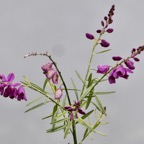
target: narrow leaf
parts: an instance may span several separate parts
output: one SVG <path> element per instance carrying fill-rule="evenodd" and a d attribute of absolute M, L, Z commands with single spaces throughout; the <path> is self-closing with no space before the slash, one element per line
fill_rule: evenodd
<path fill-rule="evenodd" d="M 28 112 L 35 109 L 40 107 L 46 104 L 47 103 L 49 102 L 43 102 L 41 103 L 36 105 L 25 111 L 26 112 Z"/>
<path fill-rule="evenodd" d="M 78 77 L 81 81 L 83 84 L 84 82 L 84 81 L 80 75 L 77 71 L 75 71 Z"/>
<path fill-rule="evenodd" d="M 110 51 L 111 51 L 111 49 L 109 49 L 95 53 L 98 54 L 104 53 Z"/>
<path fill-rule="evenodd" d="M 72 78 L 71 79 L 74 89 L 77 101 L 79 98 L 78 97 L 78 93 L 76 89 L 76 86 Z"/>
<path fill-rule="evenodd" d="M 28 103 L 26 106 L 28 106 L 34 103 L 43 98 L 43 96 L 40 97 L 35 99 Z"/>
<path fill-rule="evenodd" d="M 72 124 L 72 121 L 69 121 L 67 126 L 65 130 L 64 136 L 64 140 L 66 138 L 68 134 Z"/>
<path fill-rule="evenodd" d="M 47 130 L 47 133 L 51 133 L 62 130 L 63 129 L 68 125 L 60 125 L 62 126 L 58 126 Z"/>
<path fill-rule="evenodd" d="M 51 122 L 50 124 L 57 124 L 62 122 L 68 120 L 68 118 L 63 118 L 65 119 L 61 119 L 56 121 Z"/>
<path fill-rule="evenodd" d="M 46 78 L 43 85 L 43 89 L 44 91 L 48 82 L 48 79 Z"/>
<path fill-rule="evenodd" d="M 94 92 L 95 95 L 103 95 L 115 93 L 115 91 L 110 91 L 106 92 Z"/>
<path fill-rule="evenodd" d="M 43 117 L 42 120 L 52 117 L 52 115 L 48 115 L 50 116 Z"/>

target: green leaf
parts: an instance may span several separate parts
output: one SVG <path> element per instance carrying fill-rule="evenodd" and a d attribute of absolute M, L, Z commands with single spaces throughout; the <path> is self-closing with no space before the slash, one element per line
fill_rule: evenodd
<path fill-rule="evenodd" d="M 48 116 L 42 118 L 42 120 L 52 117 L 52 114 Z"/>
<path fill-rule="evenodd" d="M 65 119 L 61 119 L 56 121 L 51 122 L 50 124 L 57 124 L 62 122 L 68 120 L 68 118 L 63 118 Z"/>
<path fill-rule="evenodd" d="M 44 91 L 48 82 L 48 79 L 46 78 L 43 85 L 43 89 Z"/>
<path fill-rule="evenodd" d="M 105 109 L 104 108 L 102 104 L 97 96 L 95 96 L 97 102 L 99 107 L 100 108 L 102 113 L 106 115 Z"/>
<path fill-rule="evenodd" d="M 28 106 L 34 103 L 43 98 L 43 96 L 40 97 L 35 99 L 28 103 L 26 106 Z"/>
<path fill-rule="evenodd" d="M 86 97 L 93 88 L 93 85 L 90 86 L 90 87 L 86 89 L 84 93 L 81 95 L 80 100 L 81 101 Z"/>
<path fill-rule="evenodd" d="M 90 126 L 85 122 L 84 121 L 81 117 L 78 117 L 78 122 L 81 124 L 85 127 L 89 129 L 90 130 L 92 130 L 91 126 Z"/>
<path fill-rule="evenodd" d="M 66 138 L 68 134 L 72 124 L 72 121 L 69 121 L 64 133 L 64 140 Z"/>
<path fill-rule="evenodd" d="M 109 49 L 95 53 L 97 54 L 101 54 L 112 50 L 110 49 Z"/>
<path fill-rule="evenodd" d="M 78 77 L 81 81 L 84 85 L 84 81 L 80 75 L 77 71 L 75 71 Z"/>
<path fill-rule="evenodd" d="M 49 102 L 47 101 L 45 102 L 43 102 L 34 106 L 24 112 L 28 112 L 36 109 L 46 104 L 47 103 Z"/>
<path fill-rule="evenodd" d="M 68 126 L 66 125 L 60 125 L 62 126 L 58 126 L 47 130 L 47 133 L 51 133 L 59 131 L 65 128 L 66 127 Z"/>
<path fill-rule="evenodd" d="M 81 117 L 81 119 L 85 119 L 86 118 L 92 113 L 93 113 L 94 110 L 92 110 L 90 111 Z M 78 121 L 75 123 L 78 124 Z"/>
<path fill-rule="evenodd" d="M 101 95 L 112 94 L 116 92 L 114 91 L 109 91 L 107 92 L 94 92 L 95 95 Z"/>
<path fill-rule="evenodd" d="M 71 79 L 74 89 L 77 101 L 79 98 L 78 97 L 78 93 L 76 89 L 76 86 L 72 78 Z"/>

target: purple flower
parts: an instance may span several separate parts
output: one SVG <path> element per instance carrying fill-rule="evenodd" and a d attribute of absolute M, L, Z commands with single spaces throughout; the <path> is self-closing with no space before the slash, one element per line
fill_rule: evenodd
<path fill-rule="evenodd" d="M 107 65 L 98 65 L 97 68 L 97 70 L 98 68 L 97 73 L 106 74 L 109 69 L 109 66 Z"/>
<path fill-rule="evenodd" d="M 49 81 L 50 80 L 52 79 L 53 84 L 57 84 L 58 82 L 58 80 L 59 76 L 57 71 L 53 68 L 52 67 L 52 63 L 47 63 L 49 64 L 46 64 L 41 67 L 43 71 L 43 72 Z"/>
<path fill-rule="evenodd" d="M 94 38 L 94 36 L 92 34 L 88 33 L 86 33 L 86 37 L 91 40 L 95 39 Z"/>
<path fill-rule="evenodd" d="M 135 68 L 134 64 L 131 60 L 127 60 L 126 59 L 125 64 L 129 69 L 134 70 Z"/>
<path fill-rule="evenodd" d="M 78 113 L 83 114 L 81 115 L 85 115 L 85 113 L 80 107 L 80 101 L 77 101 L 76 103 L 76 100 L 72 106 L 65 106 L 65 109 L 69 111 L 70 113 L 71 111 L 70 116 L 70 120 L 73 120 L 74 118 L 78 118 Z"/>
<path fill-rule="evenodd" d="M 109 47 L 110 43 L 103 39 L 102 39 L 100 44 L 101 44 L 102 47 Z"/>
<path fill-rule="evenodd" d="M 60 99 L 61 98 L 63 94 L 61 86 L 55 91 L 54 99 L 55 98 L 56 99 Z"/>
<path fill-rule="evenodd" d="M 6 78 L 5 75 L 1 74 L 0 77 L 0 94 L 4 96 L 4 97 L 8 97 L 12 99 L 16 98 L 18 100 L 27 100 L 24 88 L 23 87 L 20 83 L 13 83 L 13 81 L 15 77 L 14 73 L 10 73 Z"/>
<path fill-rule="evenodd" d="M 127 79 L 128 79 L 129 76 L 128 73 L 133 73 L 133 71 L 124 67 L 121 65 L 119 65 L 119 66 L 112 70 L 108 78 L 109 83 L 112 84 L 116 82 L 116 78 L 117 79 L 120 77 Z"/>
<path fill-rule="evenodd" d="M 40 68 L 43 70 L 44 74 L 45 73 L 52 68 L 52 63 L 48 63 L 44 65 Z"/>
<path fill-rule="evenodd" d="M 17 91 L 17 100 L 19 101 L 23 100 L 27 101 L 27 100 L 24 88 L 22 87 L 24 86 L 20 86 Z"/>

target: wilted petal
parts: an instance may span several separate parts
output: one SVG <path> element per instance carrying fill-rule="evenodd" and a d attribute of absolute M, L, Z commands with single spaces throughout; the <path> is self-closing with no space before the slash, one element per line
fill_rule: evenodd
<path fill-rule="evenodd" d="M 56 71 L 52 68 L 48 70 L 46 74 L 45 74 L 48 79 L 50 80 L 55 73 Z"/>
<path fill-rule="evenodd" d="M 97 68 L 97 73 L 102 73 L 103 74 L 107 73 L 108 69 L 109 71 L 109 66 L 107 65 L 98 65 Z"/>
<path fill-rule="evenodd" d="M 102 39 L 100 44 L 101 44 L 102 47 L 109 47 L 110 43 L 103 39 Z"/>
<path fill-rule="evenodd" d="M 52 63 L 48 63 L 44 65 L 40 68 L 44 71 L 44 73 L 51 69 L 52 67 Z"/>
<path fill-rule="evenodd" d="M 56 70 L 52 77 L 52 81 L 55 85 L 56 83 L 57 85 L 59 76 Z"/>
<path fill-rule="evenodd" d="M 94 36 L 92 34 L 88 33 L 86 33 L 86 37 L 91 40 L 95 39 L 94 38 Z"/>
<path fill-rule="evenodd" d="M 54 96 L 55 99 L 60 99 L 62 97 L 63 93 L 61 87 L 57 89 Z"/>

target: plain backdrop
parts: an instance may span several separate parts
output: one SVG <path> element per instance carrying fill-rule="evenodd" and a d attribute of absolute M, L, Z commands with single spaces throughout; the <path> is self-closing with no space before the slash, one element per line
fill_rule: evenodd
<path fill-rule="evenodd" d="M 42 65 L 48 62 L 48 59 L 39 56 L 25 59 L 22 57 L 29 52 L 44 52 L 48 51 L 54 58 L 62 72 L 66 82 L 69 86 L 71 77 L 73 77 L 76 82 L 78 87 L 82 86 L 75 74 L 75 70 L 79 71 L 83 77 L 85 74 L 93 42 L 86 39 L 85 34 L 86 32 L 93 33 L 97 38 L 96 30 L 101 28 L 100 22 L 110 9 L 112 4 L 115 4 L 116 10 L 115 9 L 114 22 L 110 27 L 114 28 L 114 33 L 104 35 L 104 38 L 111 43 L 110 48 L 113 50 L 105 54 L 97 55 L 94 59 L 93 68 L 96 68 L 98 64 L 113 64 L 111 57 L 114 55 L 120 55 L 123 57 L 127 57 L 130 53 L 132 49 L 144 44 L 144 0 L 133 0 L 129 1 L 123 0 L 0 0 L 0 73 L 9 74 L 10 72 L 14 72 L 16 76 L 15 81 L 19 81 L 23 80 L 23 75 L 25 75 L 32 81 L 41 86 L 42 86 L 45 77 L 42 73 L 41 68 Z M 87 138 L 84 144 L 90 143 L 91 144 L 143 144 L 144 142 L 144 94 L 144 54 L 140 54 L 141 61 L 135 64 L 136 68 L 134 74 L 130 75 L 129 80 L 119 79 L 115 85 L 104 84 L 98 89 L 105 91 L 112 90 L 116 90 L 116 93 L 111 95 L 107 95 L 100 97 L 101 101 L 107 106 L 107 120 L 109 124 L 98 129 L 108 135 L 104 137 L 94 133 L 94 140 Z M 27 113 L 23 113 L 29 107 L 26 107 L 27 102 L 20 102 L 6 98 L 0 97 L 0 144 L 66 144 L 69 142 L 72 144 L 72 138 L 70 137 L 64 141 L 62 132 L 51 134 L 47 134 L 46 131 L 50 127 L 49 120 L 42 121 L 41 118 L 49 114 L 51 106 L 47 105 L 34 111 Z M 41 95 L 40 94 L 26 89 L 27 96 L 29 101 Z M 77 132 L 79 137 L 81 134 L 81 127 L 79 127 Z M 97 51 L 102 50 L 99 46 Z"/>

